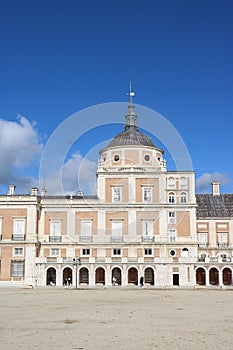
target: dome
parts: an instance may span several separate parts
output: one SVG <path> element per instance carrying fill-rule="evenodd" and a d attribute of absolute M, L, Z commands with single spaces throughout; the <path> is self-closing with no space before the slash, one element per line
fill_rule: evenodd
<path fill-rule="evenodd" d="M 123 146 L 130 145 L 139 145 L 144 146 L 151 147 L 155 148 L 156 147 L 152 140 L 146 135 L 136 129 L 132 128 L 124 131 L 115 136 L 110 142 L 108 146 L 109 147 Z"/>

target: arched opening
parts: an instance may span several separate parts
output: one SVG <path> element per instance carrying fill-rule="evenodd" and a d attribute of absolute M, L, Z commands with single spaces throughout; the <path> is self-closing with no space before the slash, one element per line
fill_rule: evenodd
<path fill-rule="evenodd" d="M 81 269 L 80 267 L 79 274 L 79 282 L 80 284 L 84 284 L 88 285 L 89 283 L 89 272 L 87 268 L 86 267 L 82 267 Z"/>
<path fill-rule="evenodd" d="M 138 285 L 138 270 L 136 268 L 132 267 L 128 270 L 128 284 L 133 284 Z"/>
<path fill-rule="evenodd" d="M 196 272 L 196 284 L 201 285 L 206 285 L 206 274 L 204 268 L 201 268 L 201 267 L 197 269 Z"/>
<path fill-rule="evenodd" d="M 230 268 L 224 268 L 222 272 L 223 282 L 224 285 L 232 285 L 232 272 Z"/>
<path fill-rule="evenodd" d="M 145 284 L 155 285 L 154 284 L 154 270 L 151 268 L 149 267 L 145 269 L 144 276 Z"/>
<path fill-rule="evenodd" d="M 56 285 L 56 269 L 52 267 L 50 269 L 49 267 L 47 271 L 46 284 L 49 285 Z"/>
<path fill-rule="evenodd" d="M 112 270 L 112 284 L 115 285 L 121 285 L 121 272 L 120 268 L 116 267 Z"/>
<path fill-rule="evenodd" d="M 189 256 L 189 252 L 187 248 L 183 248 L 181 253 L 181 257 L 188 257 Z"/>
<path fill-rule="evenodd" d="M 219 285 L 219 272 L 217 268 L 211 268 L 209 272 L 209 277 L 211 286 L 212 285 Z"/>
<path fill-rule="evenodd" d="M 96 269 L 95 278 L 95 283 L 98 284 L 103 284 L 104 286 L 105 282 L 105 270 L 101 267 L 100 267 Z"/>
<path fill-rule="evenodd" d="M 63 271 L 63 285 L 72 285 L 73 281 L 72 283 L 72 269 L 70 267 L 66 267 Z"/>

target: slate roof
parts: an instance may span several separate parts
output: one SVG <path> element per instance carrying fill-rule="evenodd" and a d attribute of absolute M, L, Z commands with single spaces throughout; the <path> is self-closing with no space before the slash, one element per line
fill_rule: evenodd
<path fill-rule="evenodd" d="M 196 199 L 198 207 L 197 208 L 197 219 L 200 218 L 208 218 L 233 217 L 233 194 L 223 194 L 219 195 L 205 194 L 196 194 Z"/>
<path fill-rule="evenodd" d="M 143 133 L 135 129 L 131 129 L 122 132 L 115 136 L 110 142 L 108 146 L 108 147 L 112 147 L 130 145 L 138 145 L 147 146 L 155 148 L 156 147 L 152 140 L 146 135 Z"/>

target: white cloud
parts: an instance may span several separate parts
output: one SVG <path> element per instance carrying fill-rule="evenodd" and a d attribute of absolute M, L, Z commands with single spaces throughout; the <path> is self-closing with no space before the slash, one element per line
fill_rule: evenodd
<path fill-rule="evenodd" d="M 63 191 L 63 194 L 77 194 L 78 190 L 82 191 L 86 194 L 96 194 L 96 162 L 87 159 L 82 157 L 80 153 L 76 152 L 63 165 L 62 169 L 56 172 L 49 178 L 44 180 L 46 189 L 49 195 L 61 194 L 59 189 L 62 187 Z"/>
<path fill-rule="evenodd" d="M 231 181 L 227 174 L 223 173 L 213 172 L 215 173 L 203 173 L 200 177 L 196 179 L 196 191 L 197 193 L 201 193 L 205 192 L 207 193 L 211 192 L 211 182 L 218 181 L 216 182 L 220 182 L 220 185 L 228 185 Z"/>
<path fill-rule="evenodd" d="M 29 120 L 22 116 L 18 116 L 17 121 L 14 122 L 0 119 L 0 165 L 1 169 L 0 174 L 0 183 L 6 185 L 12 182 L 19 182 L 23 186 L 24 183 L 30 186 L 29 182 L 33 184 L 34 179 L 27 174 L 25 178 L 23 174 L 19 177 L 17 177 L 17 171 L 21 172 L 32 165 L 36 160 L 39 161 L 43 146 L 40 142 L 38 133 L 35 127 L 35 124 L 30 122 Z"/>

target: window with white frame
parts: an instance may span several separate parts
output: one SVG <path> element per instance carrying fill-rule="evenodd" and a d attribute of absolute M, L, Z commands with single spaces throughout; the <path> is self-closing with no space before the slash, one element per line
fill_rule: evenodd
<path fill-rule="evenodd" d="M 144 251 L 144 255 L 147 256 L 152 256 L 152 248 L 145 248 Z"/>
<path fill-rule="evenodd" d="M 18 248 L 14 248 L 13 255 L 16 256 L 23 256 L 24 255 L 24 251 L 22 247 L 16 247 Z"/>
<path fill-rule="evenodd" d="M 119 248 L 114 248 L 113 251 L 113 256 L 121 256 L 121 249 Z"/>
<path fill-rule="evenodd" d="M 207 246 L 207 233 L 199 233 L 198 236 L 198 243 L 200 248 L 206 248 Z"/>
<path fill-rule="evenodd" d="M 187 182 L 186 178 L 182 177 L 180 180 L 180 188 L 187 188 Z"/>
<path fill-rule="evenodd" d="M 169 213 L 168 211 L 168 224 L 175 224 L 176 222 L 176 213 L 174 211 L 170 211 Z"/>
<path fill-rule="evenodd" d="M 25 219 L 20 219 L 16 218 L 18 219 L 14 219 L 14 224 L 13 239 L 16 240 L 24 240 L 25 228 Z"/>
<path fill-rule="evenodd" d="M 150 187 L 144 187 L 142 188 L 143 194 L 143 202 L 152 202 L 152 188 Z"/>
<path fill-rule="evenodd" d="M 170 229 L 168 233 L 168 238 L 170 243 L 171 241 L 171 243 L 176 241 L 176 230 L 172 229 Z"/>
<path fill-rule="evenodd" d="M 175 187 L 175 182 L 174 178 L 169 178 L 168 181 L 168 188 L 170 189 L 174 189 Z"/>
<path fill-rule="evenodd" d="M 142 220 L 142 236 L 143 240 L 147 240 L 149 241 L 153 239 L 153 235 L 154 235 L 153 231 L 154 225 L 154 221 L 152 220 Z"/>
<path fill-rule="evenodd" d="M 11 263 L 11 277 L 23 277 L 24 275 L 24 261 L 14 260 L 12 260 Z"/>
<path fill-rule="evenodd" d="M 172 192 L 170 192 L 168 196 L 168 200 L 169 204 L 175 204 L 175 194 Z"/>
<path fill-rule="evenodd" d="M 81 229 L 80 234 L 82 243 L 83 242 L 91 242 L 92 238 L 92 220 L 89 220 L 83 219 L 80 221 Z"/>
<path fill-rule="evenodd" d="M 51 256 L 55 257 L 59 256 L 59 248 L 52 248 L 51 251 Z"/>
<path fill-rule="evenodd" d="M 121 194 L 122 190 L 121 187 L 114 187 L 116 186 L 112 187 L 112 202 L 117 203 L 117 202 L 121 202 Z"/>
<path fill-rule="evenodd" d="M 187 194 L 184 192 L 183 191 L 180 195 L 180 203 L 182 204 L 187 203 Z"/>
<path fill-rule="evenodd" d="M 85 256 L 89 256 L 90 254 L 90 249 L 89 248 L 86 248 L 82 249 L 82 255 Z"/>
<path fill-rule="evenodd" d="M 50 225 L 50 242 L 60 242 L 61 240 L 61 220 L 51 220 Z"/>
<path fill-rule="evenodd" d="M 218 235 L 218 244 L 220 248 L 226 248 L 227 246 L 227 233 L 225 232 L 219 232 Z"/>
<path fill-rule="evenodd" d="M 122 240 L 122 221 L 112 221 L 112 241 L 115 242 L 121 242 Z"/>

